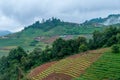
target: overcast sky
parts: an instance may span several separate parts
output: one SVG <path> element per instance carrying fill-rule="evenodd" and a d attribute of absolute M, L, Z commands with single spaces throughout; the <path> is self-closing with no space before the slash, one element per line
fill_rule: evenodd
<path fill-rule="evenodd" d="M 86 21 L 84 20 L 88 20 L 92 18 L 101 17 L 105 17 L 109 15 L 110 14 L 119 14 L 120 12 L 120 0 L 0 0 L 0 30 L 9 30 L 14 32 L 23 29 L 23 27 L 28 25 L 31 24 L 37 20 L 41 20 L 42 18 L 47 19 L 52 17 L 56 17 L 61 19 L 65 21 L 80 23 Z"/>

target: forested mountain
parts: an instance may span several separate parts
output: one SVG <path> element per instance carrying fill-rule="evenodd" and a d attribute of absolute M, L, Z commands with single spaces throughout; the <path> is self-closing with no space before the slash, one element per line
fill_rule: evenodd
<path fill-rule="evenodd" d="M 18 38 L 23 37 L 30 37 L 34 38 L 32 37 L 43 36 L 48 36 L 63 35 L 73 35 L 86 34 L 90 34 L 88 33 L 92 34 L 95 30 L 101 30 L 105 27 L 101 27 L 101 25 L 96 26 L 90 25 L 86 25 L 75 23 L 65 22 L 60 20 L 60 19 L 55 18 L 51 18 L 47 20 L 43 20 L 42 22 L 38 21 L 37 21 L 31 25 L 27 27 L 26 27 L 21 31 L 17 33 L 11 35 L 9 35 L 13 37 L 14 36 L 18 37 L 16 38 L 20 37 Z"/>
<path fill-rule="evenodd" d="M 13 35 L 10 36 L 24 37 L 22 36 L 27 37 L 31 37 L 42 36 L 46 36 L 61 35 L 73 35 L 86 34 L 93 33 L 93 31 L 98 30 L 100 30 L 104 28 L 109 25 L 113 25 L 118 24 L 119 26 L 120 20 L 120 14 L 112 14 L 105 18 L 98 18 L 92 19 L 88 21 L 84 21 L 86 22 L 80 24 L 76 23 L 65 22 L 59 19 L 53 17 L 47 20 L 44 20 L 44 19 L 40 22 L 41 21 L 37 21 L 31 25 L 30 25 L 26 27 L 20 32 L 16 33 Z"/>

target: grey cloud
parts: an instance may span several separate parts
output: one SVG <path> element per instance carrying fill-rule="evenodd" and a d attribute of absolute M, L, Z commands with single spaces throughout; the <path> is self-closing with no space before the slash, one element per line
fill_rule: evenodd
<path fill-rule="evenodd" d="M 17 31 L 17 29 L 23 28 L 23 26 L 27 25 L 32 24 L 34 20 L 44 18 L 46 19 L 51 17 L 53 16 L 61 19 L 66 21 L 75 22 L 79 22 L 79 23 L 91 18 L 98 17 L 104 17 L 110 14 L 117 13 L 119 13 L 120 11 L 120 0 L 0 0 L 0 21 L 1 19 L 0 25 L 0 29 L 7 29 L 7 26 L 9 26 L 8 29 L 13 30 L 13 27 L 15 30 L 13 31 Z M 4 21 L 7 21 L 7 23 L 6 25 Z M 4 19 L 1 18 L 4 17 Z M 19 26 L 21 27 L 18 27 Z"/>

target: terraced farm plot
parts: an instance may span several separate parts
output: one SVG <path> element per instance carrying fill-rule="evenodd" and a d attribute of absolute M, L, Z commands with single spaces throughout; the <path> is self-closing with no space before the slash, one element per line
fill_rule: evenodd
<path fill-rule="evenodd" d="M 35 70 L 32 70 L 28 76 L 30 77 L 28 78 L 31 78 L 37 75 L 41 72 L 45 70 L 51 66 L 52 65 L 56 63 L 57 62 L 51 62 L 47 63 L 34 69 Z"/>
<path fill-rule="evenodd" d="M 107 49 L 102 49 L 98 50 L 97 51 L 95 50 L 86 52 L 81 54 L 77 54 L 73 56 L 71 56 L 67 58 L 61 60 L 52 65 L 52 66 L 41 72 L 39 72 L 39 74 L 32 77 L 31 76 L 31 80 L 50 80 L 46 77 L 48 77 L 52 74 L 54 73 L 57 74 L 63 74 L 71 77 L 74 78 L 78 77 L 82 74 L 83 74 L 86 69 L 95 61 L 103 54 L 100 53 L 102 53 Z M 63 80 L 70 80 L 68 79 L 60 79 Z M 54 77 L 56 76 L 51 76 Z"/>
<path fill-rule="evenodd" d="M 74 80 L 120 80 L 120 53 L 117 54 L 108 52 L 104 54 L 98 59 L 100 60 L 98 60 L 86 70 L 87 71 L 78 78 Z"/>

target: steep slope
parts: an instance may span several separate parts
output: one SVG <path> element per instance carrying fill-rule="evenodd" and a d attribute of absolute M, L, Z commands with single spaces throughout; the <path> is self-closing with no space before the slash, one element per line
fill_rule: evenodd
<path fill-rule="evenodd" d="M 116 54 L 114 53 L 108 52 L 104 54 L 103 54 L 100 59 L 96 61 L 93 65 L 88 68 L 85 73 L 80 76 L 80 78 L 74 80 L 120 80 L 120 53 Z"/>
<path fill-rule="evenodd" d="M 103 54 L 101 53 L 103 53 L 108 49 L 98 49 L 100 50 L 95 50 L 86 52 L 82 54 L 77 54 L 69 57 L 62 60 L 58 61 L 54 64 L 48 68 L 45 68 L 47 69 L 43 71 L 35 72 L 37 71 L 36 69 L 31 72 L 30 74 L 32 74 L 35 76 L 30 76 L 29 74 L 29 78 L 32 80 L 53 80 L 51 79 L 56 80 L 60 80 L 58 79 L 64 80 L 72 80 L 70 79 L 78 77 L 81 73 L 82 75 L 86 69 L 94 62 Z M 33 74 L 38 73 L 35 75 Z M 62 76 L 63 74 L 63 78 Z M 57 79 L 55 79 L 56 77 Z"/>

